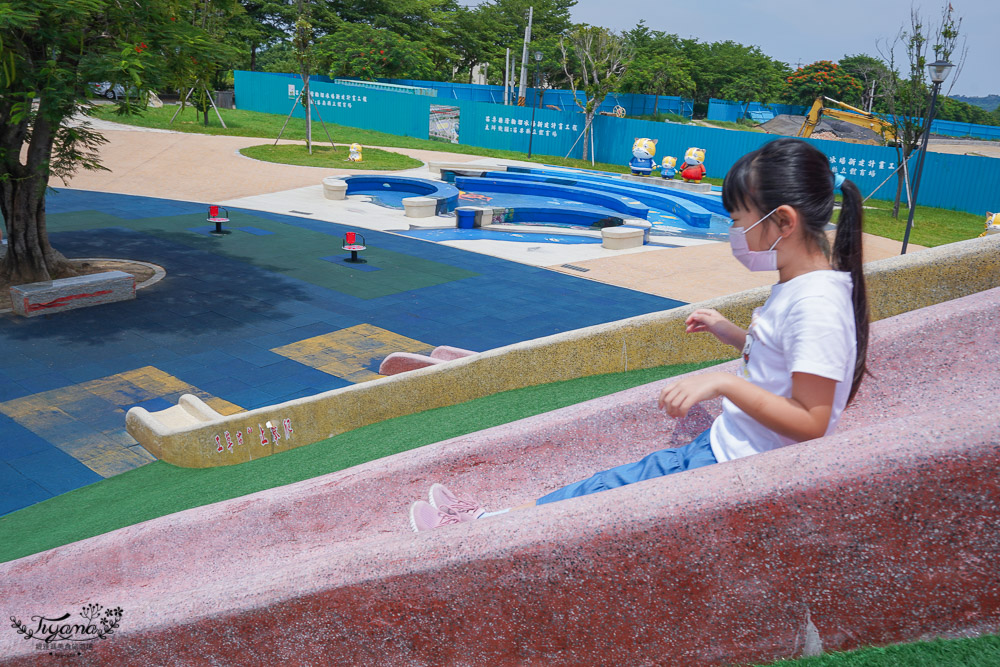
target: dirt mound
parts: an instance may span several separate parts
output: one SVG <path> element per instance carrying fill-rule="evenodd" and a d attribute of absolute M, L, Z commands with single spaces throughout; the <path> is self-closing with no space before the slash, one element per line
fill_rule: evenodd
<path fill-rule="evenodd" d="M 871 140 L 881 143 L 880 135 L 868 129 L 834 119 L 822 118 L 812 134 L 813 138 L 836 139 Z M 797 136 L 805 120 L 805 116 L 782 114 L 759 126 L 767 133 L 785 136 Z"/>

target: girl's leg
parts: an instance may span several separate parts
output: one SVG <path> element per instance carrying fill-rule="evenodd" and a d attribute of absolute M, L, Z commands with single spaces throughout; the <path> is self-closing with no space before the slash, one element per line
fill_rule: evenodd
<path fill-rule="evenodd" d="M 710 430 L 706 430 L 686 446 L 661 450 L 651 453 L 638 462 L 623 465 L 598 473 L 587 479 L 574 483 L 550 493 L 532 503 L 516 508 L 527 507 L 590 494 L 648 479 L 654 478 L 705 466 L 717 462 L 711 449 L 709 434 Z"/>

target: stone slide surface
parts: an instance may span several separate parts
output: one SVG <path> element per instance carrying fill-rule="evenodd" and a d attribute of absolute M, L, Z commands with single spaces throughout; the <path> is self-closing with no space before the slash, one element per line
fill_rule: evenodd
<path fill-rule="evenodd" d="M 520 503 L 606 467 L 637 459 L 652 449 L 687 442 L 719 413 L 719 401 L 709 402 L 679 423 L 654 408 L 661 381 L 309 480 L 158 519 L 0 565 L 0 595 L 5 613 L 29 624 L 31 616 L 73 613 L 90 602 L 124 609 L 119 631 L 90 649 L 91 660 L 137 664 L 286 661 L 292 664 L 728 664 L 933 637 L 1000 630 L 1000 529 L 1000 418 L 995 399 L 1000 391 L 1000 293 L 998 288 L 873 323 L 869 359 L 871 373 L 834 436 L 607 492 L 418 535 L 409 532 L 406 510 L 435 480 L 477 495 L 493 509 Z M 0 635 L 0 664 L 33 664 L 39 652 L 10 629 Z M 736 370 L 734 361 L 711 370 Z"/>

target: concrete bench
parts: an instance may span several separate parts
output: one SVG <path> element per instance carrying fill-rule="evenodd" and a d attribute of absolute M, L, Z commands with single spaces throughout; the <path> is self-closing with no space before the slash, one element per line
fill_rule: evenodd
<path fill-rule="evenodd" d="M 452 169 L 478 171 L 482 172 L 491 171 L 507 171 L 506 165 L 491 165 L 475 164 L 460 162 L 428 162 L 427 164 L 432 174 L 440 175 L 442 169 Z"/>
<path fill-rule="evenodd" d="M 432 217 L 436 215 L 438 204 L 438 199 L 429 197 L 413 196 L 415 197 L 406 197 L 402 199 L 406 217 L 417 218 Z"/>
<path fill-rule="evenodd" d="M 323 179 L 324 197 L 331 200 L 341 200 L 346 199 L 347 183 L 339 177 L 328 177 Z"/>
<path fill-rule="evenodd" d="M 9 287 L 13 310 L 16 314 L 27 317 L 49 314 L 79 308 L 126 300 L 135 299 L 135 277 L 119 270 L 94 274 L 14 286 Z"/>
<path fill-rule="evenodd" d="M 643 246 L 644 233 L 643 229 L 632 227 L 618 226 L 616 227 L 608 227 L 601 230 L 602 238 L 602 247 L 606 249 L 619 250 Z"/>

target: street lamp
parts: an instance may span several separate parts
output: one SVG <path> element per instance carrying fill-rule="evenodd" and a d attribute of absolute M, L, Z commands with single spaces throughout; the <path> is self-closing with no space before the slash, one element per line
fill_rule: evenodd
<path fill-rule="evenodd" d="M 901 254 L 905 254 L 907 249 L 909 236 L 912 228 L 917 198 L 927 147 L 930 131 L 936 108 L 936 101 L 941 86 L 947 78 L 954 65 L 946 60 L 939 59 L 927 65 L 930 77 L 933 85 L 931 102 L 929 112 L 925 123 L 920 150 L 918 156 L 913 185 L 912 196 L 910 201 L 908 219 L 901 250 Z"/>
<path fill-rule="evenodd" d="M 529 143 L 527 156 L 530 160 L 532 147 L 532 141 L 535 130 L 535 126 L 534 122 L 535 116 L 535 109 L 537 105 L 532 105 L 532 113 L 531 122 L 529 128 Z M 535 71 L 536 97 L 538 96 L 539 82 L 539 66 L 543 56 L 542 51 L 535 51 L 533 55 L 536 64 Z"/>

